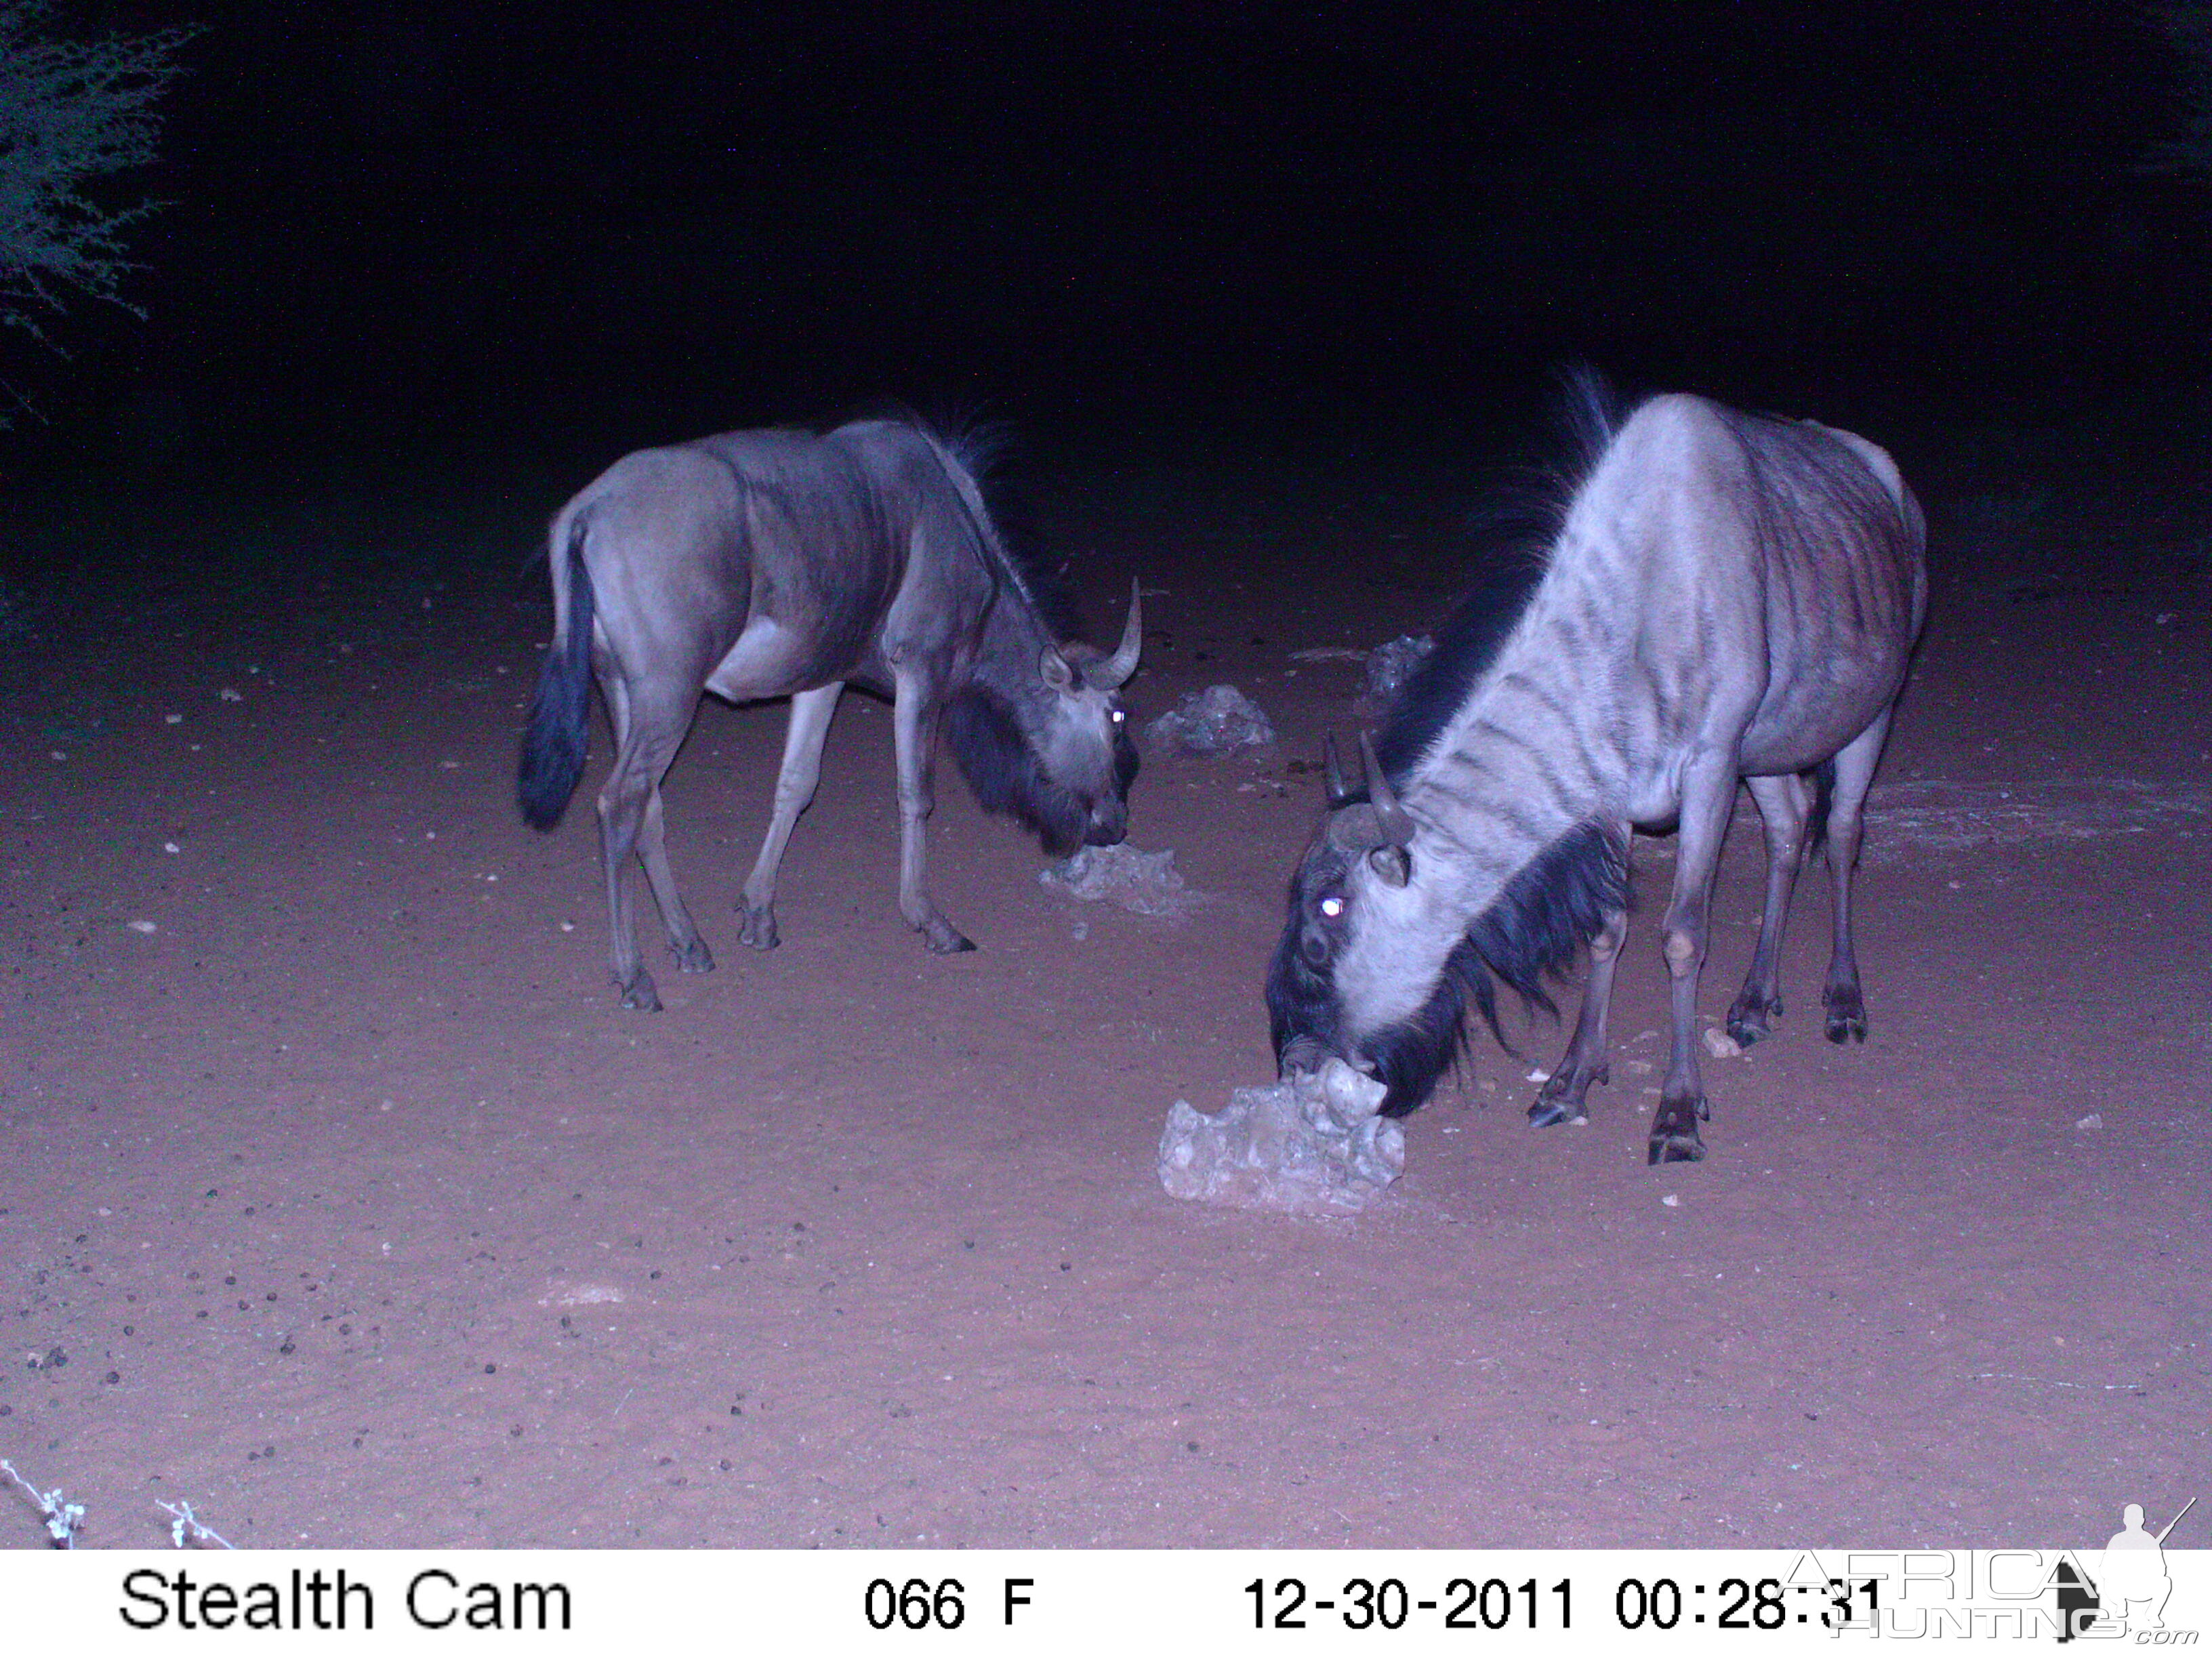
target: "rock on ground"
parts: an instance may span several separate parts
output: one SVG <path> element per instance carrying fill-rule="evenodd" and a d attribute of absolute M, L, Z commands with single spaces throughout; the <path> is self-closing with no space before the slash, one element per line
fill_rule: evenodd
<path fill-rule="evenodd" d="M 1428 635 L 1407 635 L 1399 636 L 1376 647 L 1366 658 L 1366 682 L 1368 695 L 1379 703 L 1393 702 L 1419 665 L 1434 650 L 1435 641 Z"/>
<path fill-rule="evenodd" d="M 1186 696 L 1177 708 L 1152 721 L 1146 732 L 1150 744 L 1174 754 L 1213 755 L 1274 742 L 1276 735 L 1272 721 L 1262 710 L 1232 685 L 1222 683 Z"/>
<path fill-rule="evenodd" d="M 1196 900 L 1175 867 L 1172 849 L 1147 854 L 1124 843 L 1109 847 L 1085 847 L 1071 857 L 1040 872 L 1039 881 L 1048 889 L 1081 901 L 1112 902 L 1135 913 L 1148 915 L 1181 915 Z"/>
<path fill-rule="evenodd" d="M 1378 1199 L 1403 1170 L 1405 1149 L 1401 1126 L 1377 1115 L 1387 1090 L 1334 1057 L 1316 1073 L 1299 1073 L 1278 1085 L 1236 1089 L 1224 1111 L 1208 1117 L 1180 1099 L 1171 1107 L 1159 1146 L 1158 1166 L 1163 1186 L 1172 1196 L 1302 1215 L 1357 1214 Z"/>

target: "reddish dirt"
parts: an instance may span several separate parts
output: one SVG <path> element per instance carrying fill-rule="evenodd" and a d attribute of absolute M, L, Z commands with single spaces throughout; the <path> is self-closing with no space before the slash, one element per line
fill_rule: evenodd
<path fill-rule="evenodd" d="M 1354 729 L 1357 665 L 1291 659 L 1311 646 L 1368 646 L 1439 617 L 1462 560 L 1449 493 L 1285 504 L 1275 485 L 1067 489 L 1043 518 L 1109 632 L 1133 569 L 1155 589 L 1139 718 L 1229 679 L 1275 715 L 1281 746 L 1219 760 L 1151 760 L 1136 788 L 1133 842 L 1169 848 L 1206 902 L 1183 920 L 1146 918 L 1048 894 L 1036 849 L 945 781 L 932 838 L 936 896 L 981 951 L 935 959 L 898 920 L 888 714 L 848 697 L 786 869 L 777 951 L 743 950 L 729 908 L 763 823 L 782 712 L 708 707 L 668 785 L 672 854 L 721 968 L 682 976 L 648 940 L 666 1012 L 615 1006 L 587 795 L 556 834 L 532 836 L 511 807 L 513 747 L 547 601 L 512 568 L 557 487 L 484 504 L 47 506 L 15 527 L 20 569 L 131 557 L 106 579 L 18 582 L 0 653 L 0 1456 L 86 1505 L 88 1546 L 166 1544 L 166 1498 L 246 1546 L 1622 1546 L 2095 1543 L 2130 1500 L 2170 1513 L 2212 1470 L 2206 909 L 2208 587 L 2175 532 L 2020 496 L 1940 502 L 1936 617 L 1876 798 L 1859 938 L 1873 1025 L 1863 1048 L 1821 1041 L 1814 993 L 1827 936 L 1818 884 L 1798 913 L 1777 1038 L 1709 1069 L 1708 1160 L 1653 1171 L 1642 1157 L 1662 986 L 1648 898 L 1620 981 L 1614 1073 L 1587 1127 L 1531 1131 L 1522 1112 L 1564 1034 L 1540 1024 L 1518 1060 L 1480 1042 L 1467 1076 L 1408 1122 L 1408 1172 L 1391 1199 L 1358 1222 L 1309 1223 L 1170 1201 L 1152 1170 L 1165 1109 L 1272 1075 L 1258 989 L 1287 871 L 1316 820 L 1321 737 Z M 1759 837 L 1747 806 L 1723 872 L 1704 1011 L 1722 1013 L 1749 957 Z M 0 1545 L 42 1544 L 32 1512 L 0 1498 Z M 1665 881 L 1663 848 L 1642 842 L 1644 893 Z"/>

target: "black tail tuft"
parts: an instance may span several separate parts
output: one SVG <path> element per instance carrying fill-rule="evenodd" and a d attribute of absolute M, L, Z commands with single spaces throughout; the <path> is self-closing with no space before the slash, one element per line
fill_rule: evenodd
<path fill-rule="evenodd" d="M 1832 757 L 1814 769 L 1814 799 L 1808 818 L 1804 844 L 1808 859 L 1812 850 L 1824 846 L 1832 807 L 1836 775 L 1835 763 Z"/>
<path fill-rule="evenodd" d="M 582 556 L 586 525 L 580 514 L 571 524 L 567 550 L 569 580 L 565 631 L 550 645 L 532 701 L 519 766 L 517 798 L 521 816 L 534 830 L 549 830 L 559 822 L 584 770 L 589 742 L 590 646 L 593 620 L 593 590 Z"/>

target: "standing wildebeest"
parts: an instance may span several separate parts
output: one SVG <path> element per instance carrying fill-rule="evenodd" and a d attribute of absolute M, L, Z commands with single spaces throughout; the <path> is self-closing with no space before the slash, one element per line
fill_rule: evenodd
<path fill-rule="evenodd" d="M 1829 1038 L 1864 1037 L 1865 1012 L 1851 942 L 1850 894 L 1864 801 L 1925 610 L 1924 520 L 1888 454 L 1850 433 L 1741 413 L 1688 395 L 1652 398 L 1613 428 L 1586 382 L 1593 455 L 1540 559 L 1503 563 L 1464 606 L 1365 756 L 1364 790 L 1331 776 L 1332 813 L 1300 865 L 1267 989 L 1277 1055 L 1287 1072 L 1338 1054 L 1388 1083 L 1387 1114 L 1419 1106 L 1458 1051 L 1470 1000 L 1497 1032 L 1494 981 L 1541 1005 L 1544 981 L 1589 944 L 1590 977 L 1569 1050 L 1528 1113 L 1537 1125 L 1582 1120 L 1590 1083 L 1607 1081 L 1606 1012 L 1626 920 L 1631 828 L 1679 823 L 1676 873 L 1662 930 L 1671 985 L 1672 1054 L 1650 1141 L 1650 1162 L 1698 1159 L 1706 1111 L 1694 1019 L 1710 890 L 1739 778 L 1746 779 L 1765 822 L 1770 872 L 1755 956 L 1729 1029 L 1747 1044 L 1781 1012 L 1778 959 L 1791 890 L 1811 839 L 1824 829 L 1835 895 L 1835 943 L 1824 993 Z"/>
<path fill-rule="evenodd" d="M 659 783 L 692 722 L 702 690 L 733 702 L 789 695 L 792 710 L 769 830 L 743 890 L 741 939 L 763 951 L 778 942 L 773 906 L 778 868 L 796 820 L 814 796 L 828 726 L 844 682 L 854 679 L 892 695 L 902 841 L 899 900 L 903 917 L 940 954 L 974 948 L 939 912 L 924 890 L 924 822 L 933 809 L 932 767 L 940 721 L 948 722 L 955 757 L 984 808 L 1012 815 L 1056 854 L 1121 841 L 1137 758 L 1116 694 L 1136 667 L 1142 627 L 1136 597 L 1113 655 L 1055 637 L 1032 581 L 1004 548 L 968 465 L 945 438 L 912 423 L 872 420 L 822 435 L 777 430 L 730 434 L 625 456 L 560 511 L 549 536 L 556 622 L 523 745 L 518 792 L 523 817 L 542 830 L 556 823 L 584 769 L 592 677 L 606 702 L 617 753 L 598 802 L 612 933 L 611 971 L 625 1007 L 661 1006 L 633 936 L 626 860 L 638 853 L 680 967 L 705 972 L 714 961 L 680 897 L 666 857 Z"/>

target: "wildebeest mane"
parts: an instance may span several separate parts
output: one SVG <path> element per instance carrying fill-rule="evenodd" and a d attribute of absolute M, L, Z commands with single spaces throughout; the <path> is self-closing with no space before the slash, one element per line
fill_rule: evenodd
<path fill-rule="evenodd" d="M 1036 552 L 1036 538 L 1029 532 L 1031 516 L 1026 495 L 1019 487 L 1012 428 L 1005 422 L 969 415 L 935 419 L 902 408 L 888 411 L 884 417 L 901 421 L 921 433 L 957 470 L 954 481 L 974 523 L 981 555 L 1059 641 L 1083 638 L 1079 610 L 1066 577 L 1066 564 L 1054 566 Z M 959 489 L 963 474 L 973 494 Z"/>
<path fill-rule="evenodd" d="M 1556 421 L 1562 454 L 1546 464 L 1517 468 L 1470 517 L 1468 532 L 1477 545 L 1477 575 L 1439 634 L 1435 648 L 1421 660 L 1395 701 L 1375 741 L 1378 757 L 1394 783 L 1402 784 L 1417 762 L 1453 719 L 1497 657 L 1529 605 L 1548 568 L 1548 555 L 1576 493 L 1595 469 L 1627 410 L 1596 371 L 1583 367 L 1565 375 Z"/>
<path fill-rule="evenodd" d="M 1556 1014 L 1546 982 L 1569 968 L 1584 944 L 1601 929 L 1608 915 L 1628 908 L 1630 888 L 1626 849 L 1597 823 L 1583 823 L 1554 842 L 1513 877 L 1452 951 L 1427 1002 L 1413 1017 L 1380 1033 L 1364 1045 L 1389 1091 L 1382 1111 L 1401 1116 L 1422 1102 L 1465 1050 L 1470 1005 L 1507 1053 L 1515 1052 L 1499 1024 L 1497 988 L 1501 983 L 1519 996 L 1525 1006 Z"/>

